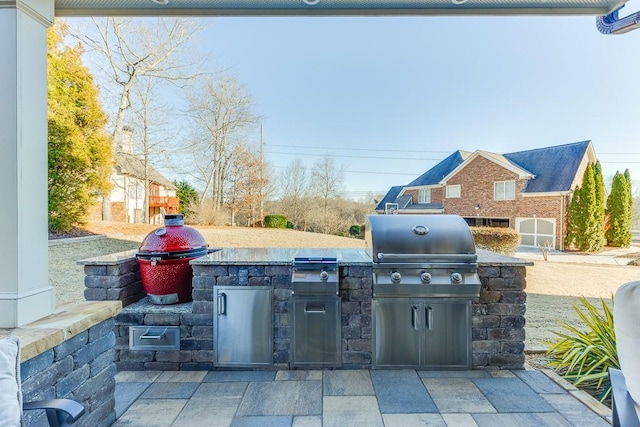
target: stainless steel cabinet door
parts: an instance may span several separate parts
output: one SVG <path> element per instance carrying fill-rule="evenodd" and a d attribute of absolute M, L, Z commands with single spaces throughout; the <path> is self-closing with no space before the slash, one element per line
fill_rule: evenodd
<path fill-rule="evenodd" d="M 292 362 L 293 366 L 303 367 L 307 366 L 328 367 L 336 367 L 341 366 L 341 311 L 340 307 L 341 301 L 339 296 L 324 297 L 296 297 L 293 301 L 293 329 Z"/>
<path fill-rule="evenodd" d="M 372 302 L 374 343 L 373 366 L 378 367 L 416 367 L 420 365 L 420 351 L 424 334 L 422 325 L 423 317 L 420 303 L 414 303 L 409 300 L 399 300 L 385 299 L 385 301 L 376 300 Z"/>
<path fill-rule="evenodd" d="M 271 287 L 253 286 L 214 286 L 214 326 L 215 366 L 227 366 L 248 367 L 260 365 L 271 365 L 273 361 L 272 292 Z"/>
<path fill-rule="evenodd" d="M 470 333 L 471 329 L 470 316 L 470 304 L 466 302 L 453 302 L 441 303 L 430 301 L 425 301 L 423 313 L 425 317 L 425 346 L 421 365 L 428 368 L 436 367 L 440 369 L 455 368 L 465 368 L 470 369 Z"/>

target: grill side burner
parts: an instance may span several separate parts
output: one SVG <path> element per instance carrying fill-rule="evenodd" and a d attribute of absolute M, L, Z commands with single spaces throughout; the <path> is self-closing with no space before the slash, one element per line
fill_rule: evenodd
<path fill-rule="evenodd" d="M 294 258 L 292 280 L 292 297 L 293 331 L 291 345 L 291 367 L 341 367 L 341 303 L 339 294 L 337 258 Z"/>
<path fill-rule="evenodd" d="M 471 369 L 471 302 L 479 297 L 480 283 L 477 271 L 475 247 L 468 225 L 461 217 L 446 215 L 385 215 L 387 216 L 369 216 L 373 259 L 373 298 L 372 302 L 373 350 L 373 366 L 377 368 L 403 367 L 438 369 Z"/>

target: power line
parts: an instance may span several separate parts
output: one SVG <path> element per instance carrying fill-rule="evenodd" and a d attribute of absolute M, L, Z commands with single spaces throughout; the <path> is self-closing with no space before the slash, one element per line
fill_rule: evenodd
<path fill-rule="evenodd" d="M 288 145 L 276 144 L 264 144 L 270 147 L 295 148 L 309 149 L 324 150 L 342 150 L 347 151 L 388 152 L 408 151 L 418 153 L 435 153 L 450 154 L 452 151 L 421 150 L 407 149 L 397 148 L 399 149 L 385 149 L 363 148 L 332 147 L 327 146 L 323 147 L 311 146 Z"/>
<path fill-rule="evenodd" d="M 443 160 L 440 158 L 419 158 L 411 157 L 413 158 L 401 157 L 385 157 L 375 156 L 353 155 L 331 154 L 323 154 L 323 157 L 353 158 L 369 159 L 392 160 L 404 160 L 427 161 L 438 161 Z M 268 154 L 294 155 L 299 156 L 312 156 L 317 157 L 320 155 L 317 153 L 305 153 L 287 152 L 269 151 Z"/>
<path fill-rule="evenodd" d="M 391 172 L 369 171 L 362 171 L 346 170 L 342 170 L 342 172 L 349 173 L 373 174 L 378 175 L 390 175 L 413 176 L 418 176 L 421 174 L 411 173 L 397 173 Z M 280 166 L 272 165 L 269 167 L 280 169 L 287 169 L 290 167 L 288 166 Z"/>

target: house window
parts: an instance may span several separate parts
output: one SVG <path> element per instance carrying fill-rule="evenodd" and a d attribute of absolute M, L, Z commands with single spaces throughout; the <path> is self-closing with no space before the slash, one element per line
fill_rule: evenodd
<path fill-rule="evenodd" d="M 446 198 L 460 198 L 461 196 L 461 185 L 447 185 L 446 188 Z"/>
<path fill-rule="evenodd" d="M 515 181 L 505 181 L 501 182 L 494 182 L 494 200 L 515 200 Z"/>
<path fill-rule="evenodd" d="M 418 203 L 431 203 L 431 190 L 429 189 L 420 189 L 418 193 Z"/>

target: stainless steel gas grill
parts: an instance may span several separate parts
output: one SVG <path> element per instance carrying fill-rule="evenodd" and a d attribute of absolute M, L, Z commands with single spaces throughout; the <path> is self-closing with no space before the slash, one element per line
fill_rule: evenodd
<path fill-rule="evenodd" d="M 373 297 L 372 306 L 373 328 L 373 366 L 378 368 L 401 367 L 440 369 L 471 369 L 471 301 L 479 297 L 480 283 L 478 275 L 474 241 L 468 226 L 461 217 L 448 215 L 379 215 L 369 217 L 373 263 Z"/>
<path fill-rule="evenodd" d="M 292 293 L 293 331 L 291 345 L 291 367 L 341 367 L 341 304 L 339 294 L 337 257 L 296 257 L 293 262 Z"/>

